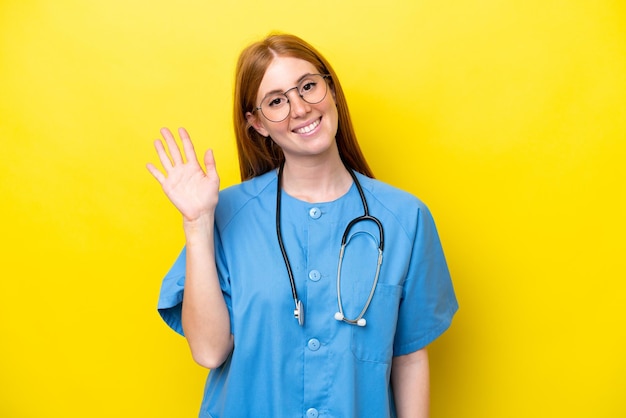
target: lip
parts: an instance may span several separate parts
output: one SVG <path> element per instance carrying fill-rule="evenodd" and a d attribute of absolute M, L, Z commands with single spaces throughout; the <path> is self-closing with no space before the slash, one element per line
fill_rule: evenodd
<path fill-rule="evenodd" d="M 292 132 L 299 135 L 308 135 L 315 132 L 319 127 L 321 125 L 321 121 L 322 117 L 318 118 L 310 121 L 308 121 L 299 125 L 292 129 Z M 306 132 L 299 132 L 304 128 L 309 127 L 312 126 L 310 131 Z"/>

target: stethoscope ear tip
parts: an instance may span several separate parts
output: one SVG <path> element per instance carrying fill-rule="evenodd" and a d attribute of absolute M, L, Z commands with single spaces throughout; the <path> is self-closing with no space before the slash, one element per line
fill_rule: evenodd
<path fill-rule="evenodd" d="M 357 320 L 346 320 L 344 315 L 340 312 L 336 312 L 334 315 L 334 319 L 338 321 L 345 321 L 349 323 L 354 325 L 355 324 L 361 327 L 365 327 L 367 322 L 365 318 L 360 318 Z"/>

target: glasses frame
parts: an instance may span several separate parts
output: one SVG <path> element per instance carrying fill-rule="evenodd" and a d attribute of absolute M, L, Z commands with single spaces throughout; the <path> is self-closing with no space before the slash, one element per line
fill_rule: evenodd
<path fill-rule="evenodd" d="M 324 100 L 327 95 L 328 91 L 328 87 L 327 79 L 331 78 L 331 74 L 312 73 L 314 74 L 306 74 L 305 78 L 308 76 L 321 76 L 326 84 L 326 88 L 324 96 L 319 100 L 315 102 L 311 102 L 305 99 L 303 95 L 299 93 L 299 88 L 304 80 L 304 79 L 297 85 L 284 91 L 282 93 L 287 99 L 288 111 L 285 117 L 279 120 L 275 120 L 271 119 L 263 112 L 262 105 L 264 98 L 261 102 L 261 106 L 255 107 L 252 112 L 260 111 L 264 118 L 271 122 L 278 123 L 283 121 L 288 118 L 291 111 L 291 102 L 286 94 L 295 89 L 297 92 L 299 97 L 305 102 L 309 104 L 315 104 L 319 103 Z"/>

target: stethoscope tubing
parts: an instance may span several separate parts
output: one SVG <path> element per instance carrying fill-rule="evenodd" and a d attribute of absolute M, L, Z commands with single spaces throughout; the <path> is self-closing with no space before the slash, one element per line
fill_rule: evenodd
<path fill-rule="evenodd" d="M 278 242 L 290 282 L 292 295 L 294 302 L 294 316 L 298 321 L 299 325 L 303 327 L 304 321 L 304 311 L 302 302 L 298 298 L 294 277 L 291 267 L 284 245 L 282 238 L 281 225 L 281 196 L 282 174 L 284 163 L 283 161 L 278 171 L 277 185 L 276 210 L 276 230 Z"/>
<path fill-rule="evenodd" d="M 366 325 L 366 321 L 363 317 L 367 311 L 373 298 L 378 281 L 382 262 L 383 254 L 382 250 L 379 246 L 378 252 L 379 252 L 376 272 L 371 289 L 369 293 L 368 298 L 363 308 L 357 317 L 353 319 L 346 318 L 343 310 L 343 306 L 341 294 L 341 276 L 343 257 L 346 244 L 342 244 L 340 252 L 337 275 L 337 294 L 339 311 L 335 315 L 335 319 L 339 321 L 343 321 L 353 325 L 364 326 Z"/>
<path fill-rule="evenodd" d="M 352 325 L 365 326 L 366 322 L 364 316 L 372 301 L 378 281 L 383 257 L 384 241 L 384 231 L 383 226 L 379 219 L 369 214 L 369 210 L 365 196 L 361 185 L 352 169 L 346 167 L 359 193 L 364 211 L 363 215 L 353 219 L 348 224 L 342 236 L 337 275 L 337 298 L 339 311 L 335 315 L 335 319 Z M 341 292 L 341 276 L 343 260 L 345 249 L 349 240 L 348 237 L 353 226 L 360 222 L 364 222 L 369 221 L 375 223 L 379 231 L 378 258 L 376 272 L 368 298 L 363 308 L 359 314 L 355 319 L 346 318 L 344 313 Z M 304 321 L 304 311 L 302 302 L 298 297 L 294 278 L 292 270 L 282 238 L 281 225 L 281 206 L 282 184 L 282 174 L 284 166 L 284 160 L 278 168 L 277 181 L 276 214 L 276 229 L 277 237 L 282 256 L 288 273 L 294 305 L 294 316 L 298 321 L 299 325 L 303 327 Z"/>

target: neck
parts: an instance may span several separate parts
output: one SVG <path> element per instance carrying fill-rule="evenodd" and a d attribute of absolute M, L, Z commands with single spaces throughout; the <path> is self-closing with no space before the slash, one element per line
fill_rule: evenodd
<path fill-rule="evenodd" d="M 336 159 L 305 163 L 291 161 L 287 160 L 283 169 L 282 182 L 282 187 L 285 192 L 291 196 L 304 201 L 313 203 L 318 202 L 326 202 L 335 200 L 347 193 L 352 183 L 352 178 L 343 163 L 337 155 Z"/>

